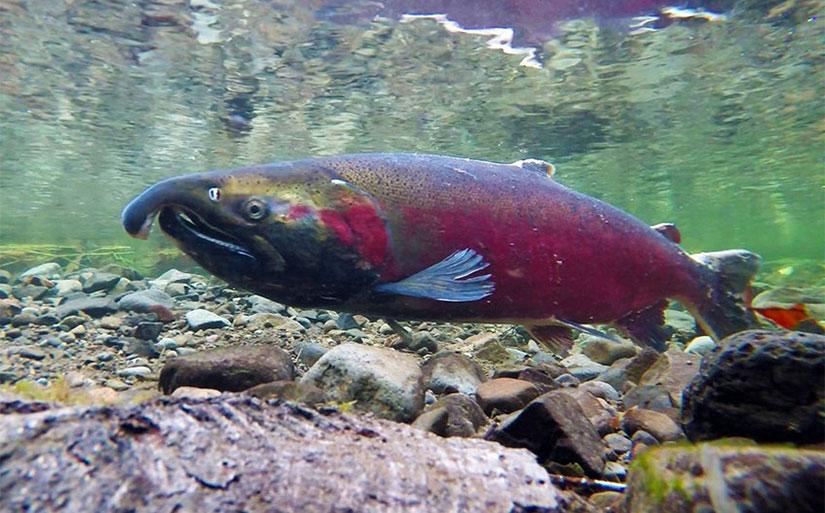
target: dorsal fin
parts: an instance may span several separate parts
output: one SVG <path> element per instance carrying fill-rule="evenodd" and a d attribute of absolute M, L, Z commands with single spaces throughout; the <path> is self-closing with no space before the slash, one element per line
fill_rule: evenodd
<path fill-rule="evenodd" d="M 651 226 L 651 228 L 668 239 L 677 244 L 681 243 L 681 235 L 678 229 L 675 224 L 671 223 L 662 223 Z"/>
<path fill-rule="evenodd" d="M 552 178 L 555 172 L 555 166 L 548 162 L 538 159 L 523 159 L 512 163 L 511 165 L 542 174 Z"/>

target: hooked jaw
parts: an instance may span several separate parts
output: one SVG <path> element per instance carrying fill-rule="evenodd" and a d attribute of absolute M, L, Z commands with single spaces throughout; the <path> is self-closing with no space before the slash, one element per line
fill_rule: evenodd
<path fill-rule="evenodd" d="M 122 211 L 121 220 L 124 228 L 130 236 L 144 240 L 148 238 L 154 219 L 162 207 L 166 205 L 180 204 L 184 199 L 185 194 L 181 186 L 181 178 L 176 177 L 165 180 L 154 185 L 132 200 Z"/>
<path fill-rule="evenodd" d="M 189 175 L 168 179 L 153 185 L 130 202 L 123 210 L 121 218 L 124 229 L 134 238 L 147 239 L 154 221 L 158 216 L 161 229 L 181 246 L 183 250 L 195 256 L 205 253 L 206 246 L 221 253 L 232 253 L 254 259 L 233 236 L 207 222 L 205 216 L 219 213 L 217 204 L 209 197 L 212 181 L 206 180 L 201 175 Z"/>

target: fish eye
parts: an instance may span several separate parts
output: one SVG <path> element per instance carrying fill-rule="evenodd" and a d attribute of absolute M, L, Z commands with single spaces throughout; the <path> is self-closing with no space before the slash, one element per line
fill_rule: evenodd
<path fill-rule="evenodd" d="M 266 202 L 258 198 L 250 198 L 243 204 L 242 208 L 244 216 L 249 220 L 256 221 L 263 219 L 268 213 L 268 207 Z"/>
<path fill-rule="evenodd" d="M 208 189 L 208 196 L 210 200 L 215 201 L 219 201 L 219 200 L 221 196 L 221 192 L 220 188 L 216 187 L 213 187 Z"/>

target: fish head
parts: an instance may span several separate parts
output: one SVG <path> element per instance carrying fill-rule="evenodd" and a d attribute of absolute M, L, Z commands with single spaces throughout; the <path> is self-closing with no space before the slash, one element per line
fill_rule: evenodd
<path fill-rule="evenodd" d="M 123 226 L 132 237 L 146 238 L 156 217 L 161 230 L 182 250 L 208 271 L 231 284 L 289 304 L 312 306 L 332 306 L 363 290 L 378 278 L 376 252 L 386 254 L 386 248 L 360 248 L 355 230 L 364 229 L 361 215 L 354 229 L 348 213 L 367 206 L 376 222 L 366 228 L 382 232 L 368 240 L 385 237 L 385 228 L 371 199 L 362 191 L 342 185 L 340 179 L 326 170 L 298 162 L 209 172 L 170 178 L 150 187 L 127 205 L 122 214 Z"/>

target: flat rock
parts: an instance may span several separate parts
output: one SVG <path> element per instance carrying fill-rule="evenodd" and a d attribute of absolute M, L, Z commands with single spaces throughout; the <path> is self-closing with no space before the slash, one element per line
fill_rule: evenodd
<path fill-rule="evenodd" d="M 118 307 L 122 310 L 143 313 L 154 312 L 157 308 L 172 309 L 175 305 L 175 300 L 167 294 L 157 289 L 147 289 L 128 294 L 120 298 L 117 303 Z"/>
<path fill-rule="evenodd" d="M 323 390 L 331 400 L 342 402 L 356 401 L 355 408 L 364 411 L 370 411 L 381 417 L 404 422 L 412 421 L 422 409 L 424 392 L 421 382 L 421 374 L 417 357 L 388 348 L 346 343 L 335 347 L 326 352 L 304 375 L 301 382 L 313 384 Z"/>
<path fill-rule="evenodd" d="M 0 408 L 8 414 L 0 416 L 0 511 L 99 512 L 120 511 L 224 513 L 231 510 L 267 513 L 317 513 L 335 511 L 418 513 L 461 511 L 499 513 L 561 513 L 569 510 L 569 500 L 550 483 L 546 472 L 527 451 L 508 449 L 483 440 L 463 438 L 439 438 L 402 424 L 332 413 L 322 414 L 296 405 L 271 403 L 250 397 L 225 394 L 211 399 L 198 400 L 165 398 L 127 407 L 45 409 L 18 404 Z"/>
<path fill-rule="evenodd" d="M 154 280 L 152 280 L 152 285 L 158 288 L 163 288 L 170 283 L 191 283 L 200 281 L 204 282 L 204 277 L 200 275 L 183 272 L 176 269 L 170 269 Z"/>
<path fill-rule="evenodd" d="M 222 393 L 218 390 L 212 389 L 183 386 L 176 389 L 170 396 L 177 398 L 196 399 L 205 399 L 218 396 Z"/>
<path fill-rule="evenodd" d="M 247 298 L 247 300 L 250 305 L 251 312 L 256 313 L 282 313 L 286 312 L 286 308 L 284 305 L 257 295 L 252 295 Z"/>
<path fill-rule="evenodd" d="M 34 300 L 38 300 L 44 297 L 50 290 L 48 287 L 38 285 L 23 283 L 25 284 L 19 284 L 13 287 L 12 292 L 13 296 L 19 299 L 30 298 Z"/>
<path fill-rule="evenodd" d="M 676 348 L 670 348 L 659 357 L 644 373 L 638 381 L 638 385 L 659 385 L 665 388 L 670 395 L 671 401 L 677 408 L 681 407 L 683 391 L 699 371 L 699 364 L 701 356 L 684 352 Z"/>
<path fill-rule="evenodd" d="M 554 390 L 539 397 L 530 403 L 522 410 L 513 414 L 504 421 L 501 425 L 487 436 L 509 447 L 524 447 L 535 453 L 541 462 L 550 461 L 563 464 L 572 463 L 579 463 L 587 474 L 594 477 L 600 475 L 604 467 L 604 455 L 605 447 L 595 428 L 588 419 L 576 400 L 560 390 Z"/>
<path fill-rule="evenodd" d="M 294 366 L 288 353 L 279 347 L 270 345 L 250 345 L 223 348 L 211 351 L 200 352 L 167 360 L 160 374 L 159 387 L 166 394 L 172 393 L 178 387 L 187 386 L 237 392 L 245 390 L 259 384 L 283 380 L 290 380 L 294 378 Z"/>
<path fill-rule="evenodd" d="M 481 367 L 474 361 L 463 355 L 450 352 L 442 352 L 433 356 L 422 366 L 423 382 L 425 387 L 437 394 L 458 392 L 468 395 L 474 395 L 479 385 L 487 379 Z"/>
<path fill-rule="evenodd" d="M 496 378 L 479 385 L 476 392 L 476 397 L 480 406 L 489 415 L 496 411 L 500 413 L 510 413 L 522 408 L 541 393 L 538 387 L 528 381 L 510 378 Z"/>
<path fill-rule="evenodd" d="M 582 353 L 589 357 L 594 362 L 604 365 L 609 365 L 622 358 L 630 358 L 636 355 L 639 350 L 638 346 L 629 341 L 625 342 L 618 342 L 611 340 L 589 336 L 584 343 L 582 349 Z"/>
<path fill-rule="evenodd" d="M 617 390 L 608 383 L 596 380 L 592 380 L 580 385 L 579 389 L 585 390 L 597 397 L 607 401 L 618 402 L 621 398 Z"/>
<path fill-rule="evenodd" d="M 197 309 L 189 311 L 185 314 L 185 318 L 189 327 L 193 330 L 197 331 L 199 330 L 217 328 L 223 328 L 231 326 L 231 323 L 226 319 L 216 314 L 204 309 Z"/>
<path fill-rule="evenodd" d="M 703 360 L 700 372 L 685 391 L 682 418 L 687 436 L 692 440 L 705 440 L 723 437 L 740 436 L 764 442 L 823 443 L 825 437 L 825 336 L 799 332 L 775 332 L 760 330 L 739 332 L 727 338 Z"/>
<path fill-rule="evenodd" d="M 281 380 L 257 385 L 246 390 L 245 393 L 259 398 L 266 399 L 271 398 L 313 405 L 318 405 L 327 401 L 326 394 L 316 386 L 307 383 L 285 380 Z"/>
<path fill-rule="evenodd" d="M 465 437 L 474 436 L 480 427 L 486 424 L 488 420 L 481 408 L 471 397 L 460 393 L 454 393 L 442 397 L 432 405 L 411 424 L 415 427 L 445 437 L 457 436 Z"/>
<path fill-rule="evenodd" d="M 117 311 L 117 306 L 113 299 L 109 297 L 80 297 L 75 299 L 70 299 L 64 302 L 56 309 L 55 314 L 61 319 L 82 312 L 94 317 L 101 317 Z"/>
<path fill-rule="evenodd" d="M 146 366 L 138 365 L 136 366 L 127 367 L 117 371 L 117 375 L 120 377 L 146 377 L 152 374 L 152 369 Z"/>
<path fill-rule="evenodd" d="M 666 446 L 648 449 L 639 455 L 629 469 L 625 504 L 627 513 L 647 513 L 657 511 L 672 513 L 714 512 L 761 513 L 820 513 L 825 510 L 825 452 L 781 447 L 741 446 L 727 446 L 715 444 L 701 444 L 696 446 Z"/>
<path fill-rule="evenodd" d="M 57 263 L 53 262 L 49 262 L 31 268 L 18 275 L 18 281 L 28 277 L 37 276 L 53 279 L 59 278 L 62 272 L 61 266 Z"/>
<path fill-rule="evenodd" d="M 646 431 L 655 437 L 659 442 L 676 441 L 684 437 L 682 430 L 676 422 L 667 415 L 656 411 L 633 407 L 626 411 L 622 419 L 622 427 L 625 432 L 631 435 L 640 430 Z"/>
<path fill-rule="evenodd" d="M 93 271 L 82 277 L 81 282 L 83 286 L 83 292 L 90 293 L 101 291 L 108 292 L 116 286 L 121 279 L 121 276 L 115 274 Z"/>
<path fill-rule="evenodd" d="M 83 288 L 81 283 L 79 280 L 71 279 L 67 279 L 63 280 L 56 280 L 54 288 L 55 295 L 58 297 L 63 297 L 76 292 L 81 292 Z"/>
<path fill-rule="evenodd" d="M 290 320 L 290 318 L 279 314 L 268 312 L 258 312 L 260 313 L 255 313 L 248 317 L 245 324 L 247 328 L 254 330 L 259 329 L 271 329 L 279 326 Z"/>

